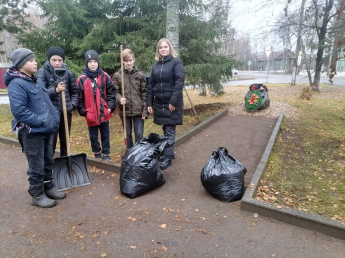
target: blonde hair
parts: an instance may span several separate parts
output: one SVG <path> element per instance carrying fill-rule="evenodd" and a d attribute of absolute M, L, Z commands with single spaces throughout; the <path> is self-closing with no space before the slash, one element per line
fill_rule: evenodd
<path fill-rule="evenodd" d="M 158 61 L 161 57 L 159 53 L 159 47 L 162 42 L 166 42 L 169 46 L 169 51 L 173 58 L 177 57 L 177 55 L 173 47 L 168 39 L 164 38 L 163 38 L 159 40 L 157 44 L 156 55 L 155 60 Z"/>
<path fill-rule="evenodd" d="M 134 52 L 130 49 L 126 48 L 128 49 L 124 49 L 122 52 L 122 60 L 128 60 L 131 56 L 134 60 L 135 59 Z"/>

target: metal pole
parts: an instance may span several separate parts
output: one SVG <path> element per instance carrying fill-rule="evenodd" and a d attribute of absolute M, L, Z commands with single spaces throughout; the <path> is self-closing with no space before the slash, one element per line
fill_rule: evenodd
<path fill-rule="evenodd" d="M 269 67 L 269 57 L 268 55 L 267 62 L 267 72 L 266 79 L 266 83 L 268 83 L 268 79 Z"/>

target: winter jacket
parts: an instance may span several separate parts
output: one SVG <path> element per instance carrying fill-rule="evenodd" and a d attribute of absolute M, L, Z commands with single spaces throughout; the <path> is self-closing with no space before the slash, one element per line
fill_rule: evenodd
<path fill-rule="evenodd" d="M 135 67 L 129 74 L 129 70 L 125 70 L 124 77 L 124 81 L 125 97 L 127 101 L 125 106 L 125 110 L 126 116 L 132 117 L 133 116 L 141 116 L 148 117 L 147 104 L 147 82 L 146 78 L 143 73 L 139 72 Z M 115 88 L 115 98 L 119 104 L 122 96 L 122 88 L 121 71 L 119 71 L 113 75 L 113 79 Z M 120 116 L 123 116 L 123 105 L 120 104 L 120 113 L 119 111 Z"/>
<path fill-rule="evenodd" d="M 170 55 L 169 55 L 158 61 L 153 65 L 149 82 L 148 93 L 148 106 L 154 108 L 154 122 L 159 125 L 179 125 L 183 124 L 183 89 L 185 77 L 185 73 L 183 65 L 179 58 L 174 58 Z M 175 111 L 171 112 L 169 110 L 169 104 L 175 106 Z"/>
<path fill-rule="evenodd" d="M 54 74 L 54 69 L 51 65 L 49 61 L 46 61 L 43 67 L 39 69 L 37 73 L 37 77 L 41 79 L 48 91 L 48 94 L 53 104 L 57 109 L 62 114 L 62 107 L 61 94 L 56 92 L 56 88 L 60 80 Z M 65 90 L 66 106 L 67 112 L 71 112 L 77 108 L 78 102 L 78 89 L 76 85 L 76 81 L 73 73 L 67 70 L 67 74 L 63 80 L 63 81 L 67 86 Z M 62 68 L 67 69 L 67 65 L 63 62 Z"/>
<path fill-rule="evenodd" d="M 116 102 L 115 99 L 114 85 L 109 75 L 106 72 L 102 71 L 96 78 L 90 78 L 85 74 L 80 76 L 77 81 L 77 85 L 80 92 L 79 94 L 78 111 L 81 116 L 86 116 L 87 126 L 95 126 L 112 118 L 112 114 L 108 112 L 108 107 L 112 113 L 115 109 Z"/>
<path fill-rule="evenodd" d="M 12 121 L 12 128 L 14 132 L 20 125 L 22 123 L 28 127 L 30 133 L 53 133 L 57 131 L 60 121 L 60 114 L 53 105 L 41 80 L 34 77 L 30 77 L 18 71 L 12 66 L 6 73 L 4 78 L 5 84 L 8 88 L 8 92 L 11 111 L 14 117 Z"/>

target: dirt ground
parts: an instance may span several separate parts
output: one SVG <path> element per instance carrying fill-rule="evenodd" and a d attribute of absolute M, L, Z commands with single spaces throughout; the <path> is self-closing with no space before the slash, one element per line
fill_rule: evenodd
<path fill-rule="evenodd" d="M 67 198 L 59 201 L 55 208 L 43 209 L 30 205 L 30 197 L 27 192 L 26 161 L 24 154 L 17 148 L 0 144 L 0 187 L 2 195 L 0 202 L 0 257 L 343 257 L 345 250 L 345 242 L 332 237 L 260 216 L 240 209 L 240 201 L 229 203 L 223 203 L 212 197 L 205 191 L 200 182 L 200 171 L 210 157 L 212 151 L 221 146 L 226 147 L 229 153 L 245 165 L 248 171 L 245 177 L 246 184 L 248 184 L 260 160 L 278 117 L 270 118 L 255 116 L 233 116 L 229 114 L 201 132 L 182 145 L 175 149 L 176 157 L 171 167 L 164 171 L 166 184 L 133 200 L 121 195 L 119 187 L 119 175 L 109 171 L 100 171 L 90 167 L 91 185 L 67 191 Z"/>

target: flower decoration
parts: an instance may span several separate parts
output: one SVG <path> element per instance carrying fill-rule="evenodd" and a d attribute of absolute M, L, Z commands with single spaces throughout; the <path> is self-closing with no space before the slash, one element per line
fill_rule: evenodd
<path fill-rule="evenodd" d="M 258 102 L 259 96 L 255 95 L 257 94 L 252 94 L 248 100 L 249 105 L 250 104 L 253 104 Z"/>

